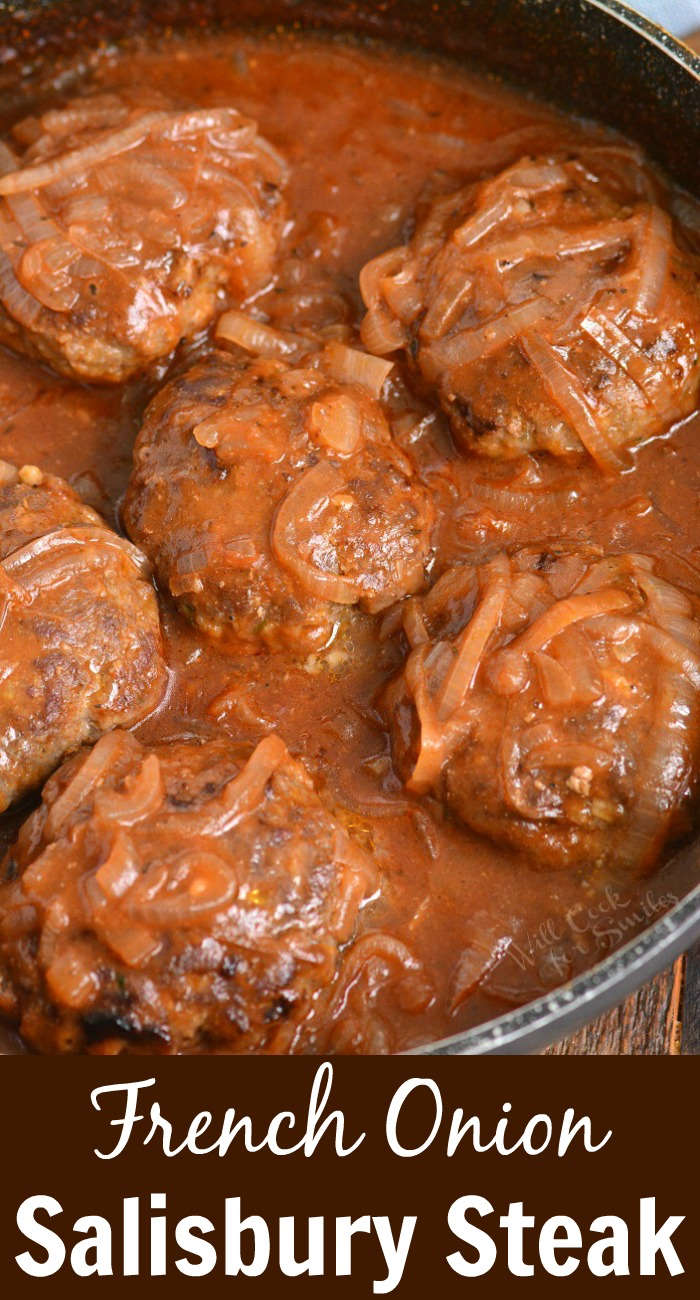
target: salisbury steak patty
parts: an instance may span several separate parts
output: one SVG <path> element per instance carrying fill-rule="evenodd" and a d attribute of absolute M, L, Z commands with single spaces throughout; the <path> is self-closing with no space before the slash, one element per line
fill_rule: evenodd
<path fill-rule="evenodd" d="M 285 179 L 285 164 L 251 122 L 230 107 L 202 109 L 175 103 L 147 89 L 133 89 L 78 98 L 14 127 L 15 148 L 0 144 L 0 278 L 0 337 L 13 347 L 41 357 L 66 374 L 95 381 L 120 382 L 170 353 L 180 340 L 207 326 L 228 300 L 238 302 L 262 288 L 270 277 L 286 212 L 279 191 Z"/>
<path fill-rule="evenodd" d="M 44 779 L 67 754 L 111 727 L 132 725 L 153 709 L 163 694 L 165 676 L 157 602 L 145 559 L 131 543 L 112 532 L 95 512 L 86 506 L 65 482 L 28 465 L 19 470 L 0 461 L 0 810 Z"/>
<path fill-rule="evenodd" d="M 223 1047 L 234 1051 L 291 1050 L 294 1031 L 308 1012 L 315 992 L 333 980 L 339 945 L 349 938 L 372 876 L 364 856 L 322 805 L 307 774 L 276 735 L 269 735 L 247 757 L 223 739 L 163 743 L 147 750 L 129 733 L 116 731 L 67 762 L 46 784 L 41 807 L 27 820 L 0 871 L 0 1010 L 17 1022 L 26 1041 L 43 1052 L 158 1050 L 172 1052 Z"/>
<path fill-rule="evenodd" d="M 686 826 L 700 758 L 700 627 L 696 600 L 655 575 L 653 561 L 642 555 L 603 555 L 593 547 L 554 545 L 498 554 L 481 566 L 449 569 L 425 599 L 406 611 L 405 627 L 413 646 L 405 666 L 384 696 L 395 764 L 411 790 L 435 791 L 462 822 L 495 840 L 526 851 L 534 864 L 549 867 L 585 866 L 639 872 L 653 866 L 666 839 Z"/>
<path fill-rule="evenodd" d="M 282 644 L 298 652 L 322 647 L 332 637 L 342 605 L 377 610 L 422 587 L 434 515 L 430 499 L 415 477 L 411 463 L 392 437 L 389 411 L 379 395 L 390 366 L 336 341 L 320 348 L 303 337 L 287 335 L 283 341 L 298 357 L 293 361 L 218 352 L 166 386 L 150 404 L 135 447 L 134 464 L 124 511 L 128 533 L 152 559 L 161 584 L 170 590 L 184 613 L 211 635 L 229 635 L 246 644 Z M 264 348 L 278 333 L 249 320 L 244 326 Z"/>
<path fill-rule="evenodd" d="M 700 299 L 697 258 L 679 247 L 669 214 L 658 204 L 653 178 L 640 167 L 610 173 L 606 151 L 593 149 L 579 157 L 526 158 L 493 177 L 437 197 L 421 211 L 412 241 L 381 256 L 364 267 L 360 283 L 368 311 L 361 330 L 366 347 L 382 355 L 405 348 L 447 414 L 457 441 L 466 449 L 504 458 L 539 450 L 573 457 L 586 451 L 605 469 L 621 468 L 621 449 L 663 431 L 696 408 L 700 377 Z"/>

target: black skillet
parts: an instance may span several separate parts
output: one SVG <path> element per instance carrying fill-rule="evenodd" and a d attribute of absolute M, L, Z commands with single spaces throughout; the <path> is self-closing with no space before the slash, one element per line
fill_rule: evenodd
<path fill-rule="evenodd" d="M 615 0 L 393 0 L 373 4 L 344 0 L 137 0 L 26 0 L 19 4 L 0 2 L 0 111 L 20 113 L 22 99 L 36 77 L 51 73 L 104 41 L 117 42 L 137 33 L 179 28 L 206 29 L 283 23 L 307 30 L 347 31 L 386 39 L 398 45 L 427 48 L 499 74 L 565 107 L 612 125 L 638 141 L 681 184 L 700 197 L 700 60 L 674 39 Z M 549 995 L 477 1027 L 420 1049 L 423 1054 L 512 1054 L 533 1052 L 568 1034 L 616 1003 L 666 966 L 700 936 L 700 884 L 640 934 L 583 975 Z M 700 837 L 674 861 L 685 880 L 700 879 Z"/>

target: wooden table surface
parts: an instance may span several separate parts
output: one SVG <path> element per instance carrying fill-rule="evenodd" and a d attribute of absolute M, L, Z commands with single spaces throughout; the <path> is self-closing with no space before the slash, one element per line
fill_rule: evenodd
<path fill-rule="evenodd" d="M 551 1047 L 546 1053 L 550 1055 L 639 1055 L 700 1055 L 700 944 L 689 953 L 613 1010 L 589 1024 L 577 1034 Z M 688 38 L 688 43 L 700 53 L 700 31 L 693 37 Z"/>
<path fill-rule="evenodd" d="M 549 1055 L 700 1055 L 700 944 L 610 1012 L 587 1025 L 575 1035 L 546 1050 Z"/>

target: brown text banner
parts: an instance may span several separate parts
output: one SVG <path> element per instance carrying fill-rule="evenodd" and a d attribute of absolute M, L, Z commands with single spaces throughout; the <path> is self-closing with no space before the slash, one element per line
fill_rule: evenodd
<path fill-rule="evenodd" d="M 105 1294 L 163 1296 L 192 1294 L 195 1285 L 209 1295 L 331 1296 L 502 1295 L 504 1283 L 538 1296 L 565 1281 L 570 1295 L 588 1295 L 594 1277 L 625 1294 L 698 1294 L 696 1066 L 691 1059 L 548 1060 L 535 1058 L 374 1059 L 158 1058 L 107 1059 L 6 1058 L 1 1069 L 4 1109 L 3 1174 L 0 1184 L 0 1286 L 5 1296 L 74 1294 L 83 1277 L 105 1286 Z"/>

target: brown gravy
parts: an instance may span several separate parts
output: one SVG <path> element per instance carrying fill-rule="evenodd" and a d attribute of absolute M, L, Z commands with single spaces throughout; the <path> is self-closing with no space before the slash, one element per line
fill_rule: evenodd
<path fill-rule="evenodd" d="M 257 740 L 273 726 L 334 802 L 344 807 L 381 868 L 382 890 L 361 914 L 361 931 L 381 930 L 405 942 L 435 990 L 428 1008 L 418 1011 L 406 1002 L 397 981 L 379 979 L 368 1002 L 367 1031 L 359 1050 L 406 1050 L 455 1032 L 546 991 L 592 963 L 662 911 L 689 883 L 663 871 L 640 886 L 609 878 L 541 871 L 446 820 L 434 800 L 407 797 L 392 772 L 387 738 L 373 706 L 377 691 L 397 666 L 396 650 L 380 636 L 381 620 L 353 614 L 327 660 L 311 658 L 300 666 L 280 653 L 245 657 L 219 647 L 193 630 L 163 601 L 172 688 L 163 707 L 139 729 L 148 741 L 216 725 L 236 739 Z M 288 240 L 330 273 L 361 317 L 356 275 L 367 259 L 400 241 L 418 194 L 436 168 L 461 178 L 475 177 L 530 151 L 570 147 L 577 139 L 609 136 L 497 83 L 427 57 L 288 36 L 202 38 L 104 53 L 86 80 L 92 88 L 147 83 L 206 105 L 233 104 L 254 119 L 292 165 L 289 204 L 294 224 Z M 511 508 L 517 465 L 458 456 L 436 417 L 413 449 L 437 498 L 441 521 L 437 572 L 456 560 L 478 557 L 496 545 L 559 538 L 565 517 L 566 536 L 655 556 L 662 576 L 700 594 L 700 535 L 697 507 L 700 473 L 697 418 L 636 450 L 630 471 L 605 480 L 592 463 L 573 466 L 542 457 L 542 481 L 530 512 Z M 139 417 L 149 393 L 146 384 L 103 390 L 73 384 L 3 351 L 0 355 L 0 457 L 20 464 L 30 462 L 64 476 L 112 522 L 117 523 Z M 471 996 L 460 999 L 460 987 L 500 941 L 511 939 L 510 954 Z M 296 1050 L 333 1049 L 327 1014 L 320 1012 Z"/>

